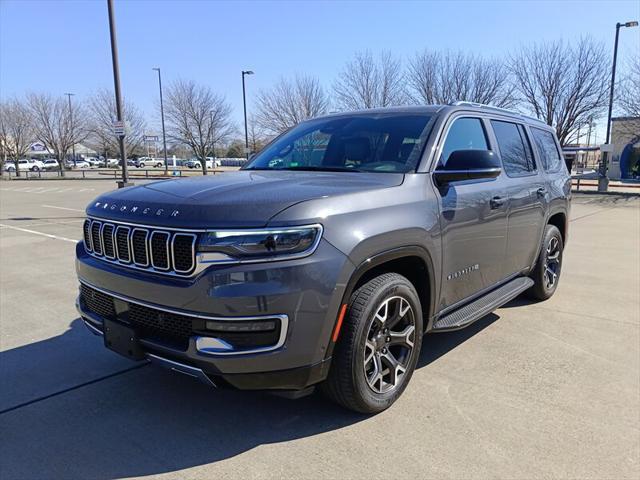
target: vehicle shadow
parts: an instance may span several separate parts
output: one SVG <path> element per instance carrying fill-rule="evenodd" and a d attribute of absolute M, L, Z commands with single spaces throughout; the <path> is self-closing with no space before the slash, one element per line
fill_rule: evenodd
<path fill-rule="evenodd" d="M 285 442 L 347 427 L 370 417 L 351 412 L 326 401 L 318 394 L 294 401 L 259 392 L 243 392 L 227 389 L 213 389 L 188 378 L 149 364 L 133 369 L 135 364 L 105 350 L 101 345 L 101 339 L 88 333 L 80 320 L 76 318 L 64 334 L 0 353 L 0 370 L 3 389 L 0 419 L 0 463 L 3 478 L 119 478 L 175 472 L 186 468 L 209 464 L 233 457 L 261 445 Z M 462 331 L 425 336 L 419 367 L 426 367 L 500 318 L 492 314 Z M 43 389 L 37 386 L 43 382 L 47 387 Z"/>

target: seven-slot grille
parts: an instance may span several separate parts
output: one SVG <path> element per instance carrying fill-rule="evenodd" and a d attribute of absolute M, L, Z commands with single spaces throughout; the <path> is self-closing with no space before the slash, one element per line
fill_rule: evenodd
<path fill-rule="evenodd" d="M 161 229 L 123 225 L 112 222 L 87 219 L 83 228 L 85 249 L 90 254 L 108 261 L 150 271 L 187 276 L 192 273 L 195 267 L 195 247 L 197 235 L 193 233 L 177 232 Z"/>

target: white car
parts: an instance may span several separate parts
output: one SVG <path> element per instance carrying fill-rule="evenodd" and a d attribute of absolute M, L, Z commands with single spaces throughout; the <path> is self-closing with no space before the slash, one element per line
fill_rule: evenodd
<path fill-rule="evenodd" d="M 159 168 L 164 166 L 164 161 L 161 159 L 150 157 L 141 157 L 134 161 L 134 165 L 138 168 L 153 167 Z"/>
<path fill-rule="evenodd" d="M 119 159 L 115 158 L 110 158 L 106 160 L 106 167 L 111 168 L 115 168 L 119 166 Z"/>
<path fill-rule="evenodd" d="M 18 167 L 20 171 L 31 171 L 35 172 L 43 170 L 45 168 L 44 163 L 38 160 L 28 159 L 19 159 L 18 162 Z M 8 161 L 4 169 L 7 171 L 16 172 L 15 163 L 11 161 Z"/>
<path fill-rule="evenodd" d="M 192 159 L 185 163 L 188 168 L 197 169 L 201 169 L 202 165 L 201 161 L 197 159 Z M 220 161 L 216 159 L 215 160 L 211 157 L 207 157 L 206 166 L 207 170 L 214 169 L 214 164 L 216 167 L 221 165 Z"/>
<path fill-rule="evenodd" d="M 67 168 L 87 169 L 91 167 L 90 163 L 85 160 L 76 160 L 75 162 L 73 161 L 67 161 L 65 164 Z"/>
<path fill-rule="evenodd" d="M 58 170 L 59 168 L 59 164 L 57 160 L 55 159 L 46 159 L 42 162 L 44 166 L 45 171 L 46 170 Z"/>

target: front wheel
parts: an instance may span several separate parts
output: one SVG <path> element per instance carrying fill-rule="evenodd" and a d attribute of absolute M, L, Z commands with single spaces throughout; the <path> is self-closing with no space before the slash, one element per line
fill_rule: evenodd
<path fill-rule="evenodd" d="M 547 225 L 545 231 L 541 248 L 536 265 L 530 276 L 535 284 L 527 291 L 527 295 L 534 300 L 545 300 L 549 298 L 554 294 L 559 282 L 561 272 L 563 252 L 563 241 L 562 236 L 558 228 L 553 225 Z"/>
<path fill-rule="evenodd" d="M 393 273 L 378 276 L 362 286 L 352 295 L 348 307 L 348 312 L 341 330 L 339 341 L 335 348 L 331 368 L 327 379 L 320 387 L 330 399 L 349 409 L 363 413 L 377 413 L 391 406 L 399 397 L 407 386 L 417 363 L 422 341 L 423 323 L 420 300 L 414 286 L 403 276 Z"/>

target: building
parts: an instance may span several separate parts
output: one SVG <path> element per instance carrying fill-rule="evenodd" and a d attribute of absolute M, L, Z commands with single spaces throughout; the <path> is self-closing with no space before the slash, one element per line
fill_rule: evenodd
<path fill-rule="evenodd" d="M 611 140 L 613 151 L 609 165 L 608 177 L 615 180 L 624 179 L 640 179 L 640 117 L 618 117 L 612 119 Z"/>

